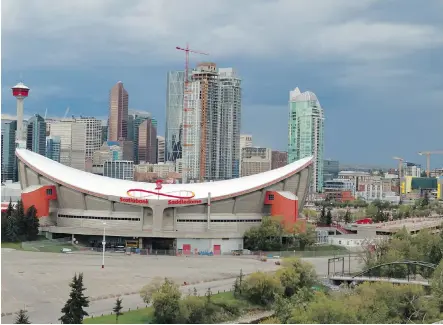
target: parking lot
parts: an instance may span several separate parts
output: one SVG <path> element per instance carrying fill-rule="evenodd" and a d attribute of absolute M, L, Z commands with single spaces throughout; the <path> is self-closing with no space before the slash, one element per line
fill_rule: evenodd
<path fill-rule="evenodd" d="M 180 283 L 186 282 L 207 281 L 214 279 L 234 277 L 238 275 L 241 269 L 246 273 L 262 270 L 267 271 L 274 270 L 277 266 L 271 262 L 264 263 L 252 258 L 246 258 L 230 256 L 221 256 L 217 257 L 201 256 L 197 257 L 143 256 L 135 255 L 129 256 L 115 253 L 105 256 L 105 268 L 101 269 L 102 258 L 100 254 L 92 255 L 30 252 L 2 249 L 2 308 L 5 312 L 18 310 L 25 305 L 29 306 L 67 300 L 69 291 L 69 283 L 75 273 L 83 272 L 85 285 L 87 289 L 86 294 L 91 297 L 98 297 L 111 294 L 119 294 L 137 291 L 155 277 L 169 277 Z"/>
<path fill-rule="evenodd" d="M 105 255 L 105 268 L 101 269 L 102 258 L 101 254 L 92 255 L 30 252 L 7 249 L 2 249 L 2 312 L 14 312 L 26 305 L 29 311 L 43 304 L 66 302 L 69 292 L 69 283 L 75 273 L 83 272 L 87 295 L 94 298 L 103 297 L 107 295 L 136 292 L 154 277 L 169 277 L 181 284 L 185 281 L 189 283 L 236 277 L 242 269 L 245 274 L 260 270 L 265 271 L 276 270 L 278 266 L 271 259 L 266 262 L 260 262 L 257 258 L 238 256 L 198 256 L 192 257 L 123 255 L 117 253 Z M 328 258 L 310 258 L 305 260 L 313 263 L 319 275 L 327 275 Z M 353 266 L 357 266 L 357 262 L 352 262 Z"/>

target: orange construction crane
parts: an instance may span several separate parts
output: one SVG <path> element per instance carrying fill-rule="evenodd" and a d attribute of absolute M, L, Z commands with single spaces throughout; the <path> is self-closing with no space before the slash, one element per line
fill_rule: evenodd
<path fill-rule="evenodd" d="M 425 155 L 426 157 L 427 163 L 426 161 L 427 166 L 426 167 L 426 171 L 427 177 L 430 177 L 430 159 L 431 155 L 436 154 L 443 154 L 443 151 L 421 151 L 423 152 L 418 152 L 419 155 Z"/>
<path fill-rule="evenodd" d="M 187 114 L 194 108 L 189 107 L 189 102 L 188 97 L 190 92 L 189 85 L 189 53 L 192 53 L 204 55 L 210 55 L 206 53 L 190 49 L 188 44 L 186 44 L 186 48 L 178 47 L 177 45 L 176 50 L 180 50 L 185 52 L 184 90 L 183 107 L 183 138 L 182 151 L 187 150 L 188 147 L 191 147 L 195 144 L 191 143 L 188 143 L 188 136 L 187 138 L 188 129 L 193 126 L 189 120 Z M 190 169 L 185 165 L 183 167 L 183 172 L 187 171 Z M 184 159 L 183 158 L 183 164 L 187 164 Z M 183 181 L 186 177 L 181 177 Z M 182 158 L 184 156 L 182 152 Z"/>
<path fill-rule="evenodd" d="M 398 170 L 399 179 L 401 179 L 402 175 L 401 176 L 402 172 L 402 168 L 404 160 L 403 158 L 397 157 L 396 156 L 392 158 L 395 160 L 398 160 L 399 161 Z"/>
<path fill-rule="evenodd" d="M 398 160 L 399 163 L 398 166 L 399 186 L 399 191 L 398 191 L 400 199 L 401 201 L 401 194 L 402 194 L 401 190 L 401 186 L 402 168 L 404 160 L 403 158 L 397 157 L 396 156 L 392 158 L 395 160 Z"/>

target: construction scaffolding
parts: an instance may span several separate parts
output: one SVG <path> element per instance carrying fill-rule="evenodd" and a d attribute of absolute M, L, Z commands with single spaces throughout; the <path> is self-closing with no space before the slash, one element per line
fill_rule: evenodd
<path fill-rule="evenodd" d="M 208 168 L 208 161 L 210 161 L 211 149 L 211 139 L 214 135 L 210 127 L 211 123 L 210 115 L 212 111 L 217 111 L 217 101 L 219 88 L 218 83 L 218 75 L 215 63 L 201 63 L 192 72 L 191 80 L 189 85 L 188 110 L 186 115 L 187 135 L 186 139 L 187 148 L 184 152 L 184 163 L 187 168 L 185 173 L 187 181 L 194 182 L 202 182 L 209 179 L 211 174 Z"/>
<path fill-rule="evenodd" d="M 198 124 L 195 124 L 195 107 L 192 105 L 190 105 L 190 97 L 192 94 L 192 90 L 190 89 L 189 74 L 189 54 L 192 53 L 204 55 L 209 55 L 205 53 L 189 49 L 189 45 L 187 43 L 186 48 L 176 47 L 177 50 L 185 51 L 185 64 L 184 87 L 183 110 L 183 133 L 182 158 L 183 156 L 182 179 L 183 183 L 189 182 L 189 173 L 191 172 L 192 179 L 196 177 L 193 172 L 197 167 L 195 165 L 191 166 L 188 165 L 188 160 L 196 160 L 194 159 L 188 159 L 195 155 L 189 152 L 190 150 L 194 151 L 196 146 L 195 145 L 195 141 L 192 141 L 193 136 L 189 137 L 189 132 L 194 132 L 197 130 L 194 130 Z M 191 138 L 191 141 L 188 139 Z"/>

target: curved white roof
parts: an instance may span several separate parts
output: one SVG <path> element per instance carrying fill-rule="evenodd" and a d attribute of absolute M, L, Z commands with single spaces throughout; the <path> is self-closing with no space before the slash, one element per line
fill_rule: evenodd
<path fill-rule="evenodd" d="M 18 84 L 11 88 L 13 89 L 17 88 L 26 89 L 30 89 L 21 82 L 18 83 Z"/>
<path fill-rule="evenodd" d="M 127 191 L 131 189 L 141 189 L 154 191 L 156 184 L 150 183 L 121 180 L 93 174 L 66 166 L 43 156 L 25 149 L 16 149 L 16 153 L 19 159 L 36 172 L 56 182 L 79 191 L 103 197 L 110 196 L 127 197 Z M 204 199 L 208 197 L 208 193 L 211 193 L 212 200 L 216 200 L 248 193 L 276 183 L 295 174 L 314 162 L 312 157 L 308 157 L 277 169 L 254 175 L 228 180 L 211 182 L 188 184 L 163 184 L 162 193 L 179 194 L 180 192 L 191 191 L 195 193 L 194 199 Z M 159 199 L 163 199 L 167 200 L 169 198 L 160 196 Z"/>
<path fill-rule="evenodd" d="M 295 97 L 295 102 L 315 101 L 318 101 L 317 97 L 313 92 L 309 91 L 306 91 L 300 94 Z"/>

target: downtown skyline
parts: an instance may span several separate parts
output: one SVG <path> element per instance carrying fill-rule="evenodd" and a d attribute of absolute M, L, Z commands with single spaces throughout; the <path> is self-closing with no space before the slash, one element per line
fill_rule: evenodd
<path fill-rule="evenodd" d="M 316 93 L 325 111 L 325 158 L 337 159 L 344 162 L 395 165 L 392 156 L 397 155 L 424 165 L 424 158 L 417 155 L 418 151 L 440 149 L 443 93 L 441 88 L 442 76 L 436 73 L 442 65 L 442 35 L 434 32 L 439 28 L 438 3 L 431 1 L 429 7 L 419 9 L 428 14 L 427 19 L 413 18 L 406 12 L 417 10 L 412 2 L 402 1 L 405 11 L 394 18 L 381 11 L 390 7 L 375 1 L 364 1 L 357 5 L 339 1 L 335 10 L 327 1 L 318 5 L 317 30 L 321 31 L 324 26 L 330 24 L 341 31 L 336 37 L 338 50 L 325 40 L 315 40 L 324 47 L 309 58 L 310 43 L 305 39 L 311 32 L 308 16 L 302 18 L 301 28 L 294 41 L 305 45 L 297 50 L 276 44 L 275 49 L 283 49 L 278 53 L 253 47 L 245 50 L 231 34 L 218 39 L 231 46 L 225 47 L 200 39 L 189 39 L 191 47 L 211 53 L 205 60 L 215 62 L 219 66 L 232 66 L 241 73 L 243 93 L 241 133 L 253 134 L 254 144 L 278 150 L 287 150 L 288 140 L 287 130 L 288 112 L 287 92 L 297 87 Z M 25 115 L 43 114 L 48 107 L 48 116 L 62 116 L 67 106 L 71 108 L 70 115 L 92 115 L 102 119 L 107 117 L 109 88 L 121 79 L 130 95 L 129 107 L 150 112 L 159 122 L 158 134 L 165 135 L 166 77 L 168 71 L 183 70 L 184 56 L 173 49 L 190 38 L 180 34 L 162 42 L 154 54 L 149 52 L 142 40 L 131 40 L 131 50 L 117 57 L 118 50 L 109 52 L 101 63 L 95 60 L 97 48 L 92 46 L 89 51 L 79 50 L 71 60 L 42 60 L 43 54 L 30 55 L 38 47 L 32 42 L 17 44 L 10 38 L 25 27 L 8 25 L 8 19 L 28 17 L 29 13 L 25 10 L 4 18 L 4 45 L 2 59 L 2 113 L 14 114 L 15 102 L 8 88 L 20 81 L 20 75 L 32 90 L 25 106 Z M 306 8 L 303 0 L 294 5 L 276 1 L 275 14 L 281 14 L 282 7 L 291 12 Z M 62 55 L 70 45 L 48 36 L 42 41 L 49 46 L 62 45 L 57 53 Z M 26 24 L 32 24 L 45 16 L 38 5 L 32 5 L 35 14 Z M 359 27 L 362 31 L 358 37 L 346 37 L 346 28 Z M 251 16 L 259 17 L 261 13 L 253 3 L 244 4 L 253 10 Z M 214 4 L 208 9 L 229 12 L 228 6 Z M 434 167 L 442 166 L 443 158 L 437 155 L 431 160 Z M 15 68 L 14 58 L 26 59 L 21 68 Z M 106 38 L 109 32 L 105 27 L 94 31 Z M 103 10 L 98 0 L 92 7 L 92 12 Z M 191 67 L 195 66 L 202 58 L 191 56 Z M 10 10 L 8 0 L 1 4 L 4 12 Z M 263 44 L 271 44 L 268 35 L 262 35 Z M 146 59 L 134 52 L 137 48 L 143 49 Z M 63 16 L 66 8 L 62 3 L 57 8 Z M 83 18 L 100 26 L 90 15 Z M 71 34 L 76 29 L 62 26 Z M 412 91 L 418 96 L 404 96 Z M 129 41 L 120 35 L 119 42 Z M 208 28 L 212 26 L 209 21 L 204 21 Z M 160 12 L 165 9 L 152 5 Z M 291 53 L 298 55 L 289 59 Z M 399 133 L 403 140 L 397 141 Z M 269 33 L 277 32 L 274 27 Z"/>

